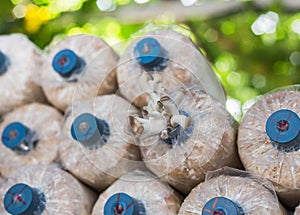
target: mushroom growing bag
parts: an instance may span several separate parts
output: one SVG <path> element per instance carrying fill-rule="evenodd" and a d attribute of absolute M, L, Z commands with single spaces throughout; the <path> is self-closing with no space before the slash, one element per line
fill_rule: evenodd
<path fill-rule="evenodd" d="M 139 88 L 138 84 L 140 76 L 143 71 L 152 74 L 159 73 L 162 78 L 162 83 L 168 93 L 179 91 L 181 87 L 189 88 L 195 85 L 202 89 L 222 103 L 225 103 L 224 91 L 221 85 L 218 81 L 213 70 L 205 58 L 190 38 L 170 28 L 166 29 L 158 29 L 148 32 L 141 36 L 136 38 L 134 36 L 132 42 L 120 58 L 118 65 L 117 72 L 118 82 L 121 94 L 128 100 L 137 106 L 142 107 L 147 104 L 148 100 L 147 93 L 144 89 Z"/>
<path fill-rule="evenodd" d="M 300 121 L 299 117 L 300 111 L 300 95 L 299 86 L 295 86 L 277 90 L 267 94 L 254 104 L 246 113 L 239 127 L 238 140 L 238 147 L 241 160 L 247 171 L 260 175 L 270 180 L 273 184 L 277 193 L 284 204 L 290 207 L 294 207 L 300 203 L 300 137 L 299 133 L 300 127 Z"/>
<path fill-rule="evenodd" d="M 146 171 L 136 170 L 123 176 L 112 184 L 108 189 L 101 193 L 94 207 L 92 215 L 112 215 L 125 214 L 131 215 L 135 214 L 146 215 L 158 214 L 165 215 L 177 215 L 182 200 L 181 196 L 165 183 L 162 182 L 153 175 Z"/>
<path fill-rule="evenodd" d="M 90 100 L 84 100 L 75 102 L 69 108 L 66 114 L 65 122 L 62 131 L 59 150 L 61 162 L 63 166 L 80 180 L 97 190 L 101 191 L 107 187 L 124 174 L 134 169 L 141 164 L 139 151 L 134 138 L 128 131 L 129 130 L 128 115 L 132 114 L 137 112 L 136 108 L 132 106 L 129 102 L 116 95 L 108 95 L 104 96 L 100 96 Z"/>
<path fill-rule="evenodd" d="M 195 186 L 199 183 L 204 180 L 206 172 L 222 167 L 226 165 L 234 167 L 241 167 L 235 142 L 237 125 L 232 116 L 228 113 L 223 105 L 205 92 L 197 88 L 187 90 L 183 89 L 170 95 L 159 93 L 158 89 L 162 88 L 160 80 L 160 76 L 156 74 L 150 77 L 147 73 L 143 73 L 140 79 L 143 86 L 148 86 L 148 92 L 149 100 L 148 105 L 143 108 L 142 114 L 129 116 L 132 130 L 139 139 L 139 144 L 143 159 L 147 167 L 158 176 L 161 177 L 179 191 L 186 194 Z"/>
<path fill-rule="evenodd" d="M 0 146 L 0 171 L 4 176 L 8 176 L 13 171 L 19 167 L 34 164 L 48 164 L 54 161 L 58 155 L 58 141 L 57 137 L 60 131 L 63 117 L 56 109 L 46 105 L 38 103 L 32 103 L 17 108 L 3 116 L 3 121 L 0 125 L 0 134 L 2 140 Z"/>
<path fill-rule="evenodd" d="M 5 179 L 0 188 L 0 215 L 8 215 L 10 214 L 15 215 L 90 215 L 94 203 L 96 199 L 96 194 L 76 180 L 72 175 L 62 170 L 57 165 L 51 164 L 53 165 L 34 165 L 22 168 L 21 168 L 13 175 L 9 178 Z"/>
<path fill-rule="evenodd" d="M 117 83 L 115 70 L 114 70 L 118 60 L 118 56 L 113 49 L 100 38 L 95 36 L 85 35 L 77 35 L 69 37 L 62 41 L 52 48 L 43 66 L 41 81 L 40 81 L 44 91 L 48 99 L 54 106 L 63 111 L 75 100 L 89 99 L 99 95 L 110 94 L 115 92 L 117 88 Z"/>
<path fill-rule="evenodd" d="M 179 211 L 179 215 L 248 215 L 258 215 L 267 214 L 286 215 L 288 214 L 278 201 L 277 197 L 271 182 L 263 178 L 254 176 L 246 172 L 241 171 L 226 167 L 216 171 L 208 172 L 205 181 L 194 188 L 184 201 Z"/>

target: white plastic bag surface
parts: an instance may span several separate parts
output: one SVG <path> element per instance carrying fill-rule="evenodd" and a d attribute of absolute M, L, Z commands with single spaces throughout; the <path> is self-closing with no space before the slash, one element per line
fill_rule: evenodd
<path fill-rule="evenodd" d="M 41 88 L 40 88 L 36 82 L 37 78 L 40 73 L 42 64 L 46 58 L 42 55 L 42 51 L 29 40 L 25 35 L 19 34 L 12 34 L 10 35 L 0 35 L 0 50 L 5 57 L 4 60 L 4 64 L 6 64 L 6 72 L 5 68 L 0 75 L 0 89 L 1 93 L 0 102 L 0 115 L 10 111 L 14 108 L 32 102 L 44 102 L 45 98 Z M 1 68 L 4 65 L 0 65 Z"/>

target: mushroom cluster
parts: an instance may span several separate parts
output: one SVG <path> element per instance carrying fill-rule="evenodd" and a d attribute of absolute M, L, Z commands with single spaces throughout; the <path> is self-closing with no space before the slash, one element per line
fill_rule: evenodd
<path fill-rule="evenodd" d="M 138 137 L 145 138 L 153 136 L 159 134 L 161 139 L 174 145 L 179 144 L 185 140 L 182 138 L 176 138 L 180 134 L 181 134 L 188 129 L 192 129 L 193 122 L 191 117 L 186 113 L 178 108 L 180 103 L 183 99 L 186 93 L 183 87 L 173 99 L 169 96 L 163 94 L 164 91 L 159 74 L 150 75 L 149 73 L 144 72 L 141 76 L 139 84 L 142 89 L 147 92 L 149 96 L 149 100 L 148 105 L 143 107 L 142 111 L 142 117 L 137 115 L 129 116 L 130 123 L 134 133 Z"/>

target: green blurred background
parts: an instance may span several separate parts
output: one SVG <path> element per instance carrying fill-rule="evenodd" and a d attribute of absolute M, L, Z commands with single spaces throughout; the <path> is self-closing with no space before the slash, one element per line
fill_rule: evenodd
<path fill-rule="evenodd" d="M 96 5 L 96 0 L 1 0 L 0 34 L 18 32 L 25 33 L 35 44 L 44 49 L 54 38 L 81 33 L 94 34 L 100 36 L 111 45 L 128 38 L 134 33 L 149 23 L 163 25 L 178 24 L 189 29 L 194 33 L 192 36 L 212 64 L 219 78 L 223 84 L 230 100 L 229 106 L 239 113 L 237 109 L 241 109 L 241 104 L 250 99 L 278 87 L 300 83 L 300 11 L 300 7 L 298 1 L 268 1 L 264 0 L 256 1 L 203 1 L 183 0 L 179 1 L 139 0 L 101 0 Z"/>

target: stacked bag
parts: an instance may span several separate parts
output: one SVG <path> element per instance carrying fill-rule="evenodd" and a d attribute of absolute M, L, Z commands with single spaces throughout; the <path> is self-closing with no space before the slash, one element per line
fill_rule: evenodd
<path fill-rule="evenodd" d="M 2 140 L 0 147 L 0 199 L 0 214 L 29 215 L 66 215 L 70 214 L 115 215 L 153 215 L 178 214 L 182 215 L 211 214 L 272 214 L 285 215 L 292 211 L 299 215 L 300 193 L 299 175 L 300 171 L 300 118 L 300 88 L 296 86 L 277 90 L 263 96 L 247 111 L 240 126 L 226 110 L 225 105 L 226 98 L 225 93 L 208 62 L 191 39 L 178 28 L 156 28 L 139 35 L 133 35 L 131 43 L 120 56 L 99 37 L 88 35 L 71 36 L 54 45 L 49 51 L 44 53 L 32 44 L 25 36 L 18 34 L 0 36 L 0 81 L 4 94 L 0 109 L 1 118 L 0 129 Z M 12 47 L 8 44 L 19 44 L 20 47 Z"/>

